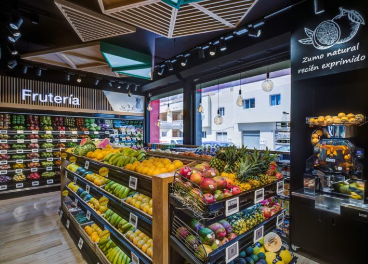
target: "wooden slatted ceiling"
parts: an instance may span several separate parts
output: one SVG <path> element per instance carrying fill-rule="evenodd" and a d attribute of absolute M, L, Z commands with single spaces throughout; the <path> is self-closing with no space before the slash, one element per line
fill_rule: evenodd
<path fill-rule="evenodd" d="M 100 52 L 100 42 L 91 42 L 91 43 L 75 46 L 58 49 L 55 49 L 32 53 L 22 55 L 22 59 L 23 59 L 39 63 L 48 64 L 60 67 L 77 70 L 104 75 L 112 77 L 127 77 L 124 75 L 112 72 L 112 70 Z"/>
<path fill-rule="evenodd" d="M 131 33 L 137 30 L 133 27 L 124 23 L 117 21 L 105 16 L 64 0 L 55 0 L 55 3 L 70 24 L 81 39 L 84 42 L 107 38 L 120 35 Z"/>
<path fill-rule="evenodd" d="M 103 13 L 117 19 L 145 29 L 170 38 L 177 37 L 233 28 L 237 27 L 248 13 L 251 8 L 255 5 L 258 0 L 206 0 L 198 2 L 194 2 L 183 6 L 178 10 L 159 0 L 98 0 Z"/>

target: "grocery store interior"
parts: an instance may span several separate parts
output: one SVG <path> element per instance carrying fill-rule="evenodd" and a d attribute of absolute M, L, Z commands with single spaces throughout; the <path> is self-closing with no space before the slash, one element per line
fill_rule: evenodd
<path fill-rule="evenodd" d="M 368 91 L 368 1 L 353 0 L 80 0 L 0 0 L 0 263 L 9 264 L 255 264 L 368 264 L 368 159 L 364 156 L 368 145 Z"/>

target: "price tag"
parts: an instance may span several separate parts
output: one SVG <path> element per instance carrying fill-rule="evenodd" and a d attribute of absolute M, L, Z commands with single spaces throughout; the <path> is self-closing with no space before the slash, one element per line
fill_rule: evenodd
<path fill-rule="evenodd" d="M 24 132 L 24 130 L 17 130 L 17 132 L 16 130 L 17 134 L 23 134 Z"/>
<path fill-rule="evenodd" d="M 38 168 L 31 168 L 31 172 L 37 172 L 38 170 Z"/>
<path fill-rule="evenodd" d="M 0 143 L 7 143 L 7 142 L 6 138 L 5 140 L 0 140 Z"/>
<path fill-rule="evenodd" d="M 23 163 L 23 159 L 17 159 L 16 162 L 18 164 L 22 164 Z"/>
<path fill-rule="evenodd" d="M 17 183 L 16 186 L 16 188 L 23 188 L 23 183 Z"/>
<path fill-rule="evenodd" d="M 89 221 L 90 220 L 91 214 L 90 210 L 89 212 L 88 210 L 86 213 L 86 217 Z"/>
<path fill-rule="evenodd" d="M 39 159 L 32 159 L 32 162 L 39 162 Z"/>
<path fill-rule="evenodd" d="M 6 160 L 2 160 L 1 162 L 0 160 L 0 165 L 3 165 L 8 163 L 8 161 Z"/>
<path fill-rule="evenodd" d="M 23 149 L 20 149 L 16 150 L 16 154 L 17 153 L 20 154 L 18 153 L 23 153 Z"/>
<path fill-rule="evenodd" d="M 77 134 L 77 131 L 72 131 L 72 134 Z"/>
<path fill-rule="evenodd" d="M 276 187 L 277 191 L 277 194 L 283 194 L 284 190 L 284 181 L 280 181 L 278 182 L 277 183 L 277 189 Z"/>
<path fill-rule="evenodd" d="M 88 169 L 89 167 L 89 161 L 86 161 L 85 164 L 85 169 Z"/>
<path fill-rule="evenodd" d="M 71 163 L 75 163 L 77 160 L 78 159 L 74 156 L 71 156 L 69 159 L 69 160 Z"/>
<path fill-rule="evenodd" d="M 65 131 L 63 130 L 58 132 L 61 134 L 65 134 Z"/>
<path fill-rule="evenodd" d="M 66 139 L 60 139 L 60 142 L 64 143 L 65 141 L 66 143 Z"/>
<path fill-rule="evenodd" d="M 48 148 L 47 147 L 46 152 L 52 152 L 52 148 Z"/>
<path fill-rule="evenodd" d="M 263 236 L 264 238 L 264 226 L 262 226 L 260 227 L 254 231 L 254 243 L 258 242 Z"/>
<path fill-rule="evenodd" d="M 233 244 L 227 247 L 225 253 L 225 262 L 228 263 L 230 262 L 239 256 L 239 245 L 238 241 Z"/>
<path fill-rule="evenodd" d="M 69 230 L 70 223 L 69 219 L 68 221 L 67 219 L 66 226 Z"/>
<path fill-rule="evenodd" d="M 0 170 L 0 175 L 3 175 L 7 174 L 7 170 Z"/>
<path fill-rule="evenodd" d="M 75 185 L 77 182 L 77 177 L 74 177 L 73 182 Z"/>
<path fill-rule="evenodd" d="M 117 136 L 114 140 L 115 142 L 119 142 L 119 138 Z"/>
<path fill-rule="evenodd" d="M 5 190 L 7 189 L 7 185 L 0 185 L 0 191 Z"/>
<path fill-rule="evenodd" d="M 81 237 L 78 243 L 78 247 L 81 251 L 83 245 L 83 241 Z"/>
<path fill-rule="evenodd" d="M 72 142 L 77 142 L 77 139 L 72 139 Z"/>
<path fill-rule="evenodd" d="M 34 134 L 39 134 L 39 131 L 37 130 L 32 130 L 31 133 Z"/>
<path fill-rule="evenodd" d="M 48 179 L 47 182 L 47 184 L 53 184 L 53 179 Z"/>
<path fill-rule="evenodd" d="M 84 134 L 89 135 L 89 131 L 84 131 Z"/>
<path fill-rule="evenodd" d="M 51 167 L 46 167 L 46 171 L 52 171 L 53 168 Z"/>
<path fill-rule="evenodd" d="M 137 228 L 138 222 L 138 217 L 135 215 L 131 213 L 130 212 L 129 223 L 135 227 L 136 228 Z"/>
<path fill-rule="evenodd" d="M 47 161 L 51 162 L 49 161 L 53 161 L 53 158 L 52 157 L 48 157 L 47 160 Z"/>
<path fill-rule="evenodd" d="M 135 264 L 139 264 L 139 258 L 132 252 L 131 251 L 132 263 Z"/>
<path fill-rule="evenodd" d="M 32 149 L 32 153 L 38 153 L 39 152 L 38 149 Z"/>
<path fill-rule="evenodd" d="M 0 130 L 0 134 L 7 134 L 7 130 Z"/>
<path fill-rule="evenodd" d="M 48 143 L 52 143 L 53 141 L 53 139 L 46 139 L 47 144 Z"/>
<path fill-rule="evenodd" d="M 90 191 L 90 186 L 88 185 L 86 185 L 86 192 L 89 193 Z"/>
<path fill-rule="evenodd" d="M 260 202 L 264 200 L 264 188 L 262 188 L 260 189 L 255 191 L 254 194 L 255 195 L 254 198 L 254 204 L 260 203 Z"/>
<path fill-rule="evenodd" d="M 226 216 L 230 216 L 231 215 L 239 212 L 239 197 L 237 197 L 226 201 L 225 208 L 225 212 Z"/>
<path fill-rule="evenodd" d="M 17 139 L 17 143 L 24 143 L 24 139 Z"/>
<path fill-rule="evenodd" d="M 75 197 L 75 201 L 74 201 L 77 207 L 78 203 L 78 199 L 76 198 Z"/>
<path fill-rule="evenodd" d="M 109 131 L 105 131 L 105 135 L 106 133 L 107 135 L 111 133 Z"/>
<path fill-rule="evenodd" d="M 114 131 L 114 135 L 118 135 L 118 130 L 112 130 Z"/>
<path fill-rule="evenodd" d="M 51 134 L 51 131 L 47 130 L 46 133 L 47 134 Z"/>
<path fill-rule="evenodd" d="M 22 173 L 24 171 L 21 169 L 15 169 L 15 173 Z"/>
<path fill-rule="evenodd" d="M 63 214 L 63 211 L 61 209 L 59 213 L 60 218 L 62 218 Z"/>
<path fill-rule="evenodd" d="M 0 150 L 0 154 L 7 154 L 7 150 Z"/>
<path fill-rule="evenodd" d="M 37 143 L 38 141 L 38 139 L 31 139 L 31 143 Z"/>
<path fill-rule="evenodd" d="M 136 190 L 137 189 L 138 179 L 136 177 L 130 176 L 129 181 L 129 188 Z"/>
<path fill-rule="evenodd" d="M 97 135 L 100 133 L 98 131 L 94 131 L 94 134 Z"/>
<path fill-rule="evenodd" d="M 39 186 L 39 181 L 33 181 L 32 184 L 32 186 Z"/>
<path fill-rule="evenodd" d="M 283 213 L 278 216 L 277 217 L 276 227 L 279 227 L 283 225 L 284 221 L 284 213 Z"/>

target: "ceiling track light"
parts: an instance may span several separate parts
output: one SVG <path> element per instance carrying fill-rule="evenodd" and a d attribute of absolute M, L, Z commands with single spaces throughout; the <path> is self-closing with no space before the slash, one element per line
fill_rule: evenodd
<path fill-rule="evenodd" d="M 139 87 L 136 83 L 134 90 L 136 93 L 138 91 L 138 87 Z"/>
<path fill-rule="evenodd" d="M 33 68 L 33 67 L 28 65 L 24 65 L 23 68 L 23 72 L 22 70 L 23 74 L 27 74 L 28 70 L 28 68 Z"/>
<path fill-rule="evenodd" d="M 7 64 L 8 68 L 10 68 L 12 70 L 16 67 L 18 63 L 17 62 L 16 60 L 10 60 L 10 62 L 9 60 Z"/>
<path fill-rule="evenodd" d="M 167 67 L 169 71 L 173 71 L 174 67 L 173 69 L 173 65 L 171 61 L 172 60 L 167 60 L 165 63 L 165 64 Z"/>
<path fill-rule="evenodd" d="M 180 65 L 183 67 L 187 66 L 188 62 L 188 59 L 189 55 L 181 55 L 180 58 Z"/>
<path fill-rule="evenodd" d="M 129 88 L 128 95 L 127 93 L 128 97 L 130 97 L 132 96 L 130 89 Z"/>
<path fill-rule="evenodd" d="M 80 75 L 77 77 L 77 82 L 80 83 L 82 82 L 82 79 Z"/>
<path fill-rule="evenodd" d="M 247 34 L 249 30 L 247 28 L 243 27 L 244 28 L 240 28 L 233 32 L 235 35 L 240 36 Z"/>
<path fill-rule="evenodd" d="M 129 90 L 131 85 L 132 84 L 128 84 L 127 82 L 126 89 L 127 90 Z"/>
<path fill-rule="evenodd" d="M 30 14 L 29 17 L 31 21 L 32 24 L 37 25 L 38 25 L 39 21 L 39 16 L 36 14 Z"/>
<path fill-rule="evenodd" d="M 68 81 L 69 82 L 71 78 L 72 73 L 71 75 L 71 73 L 66 73 L 65 77 L 66 81 Z"/>
<path fill-rule="evenodd" d="M 222 52 L 227 50 L 226 42 L 224 38 L 221 38 L 219 41 L 220 52 L 221 50 Z"/>
<path fill-rule="evenodd" d="M 97 86 L 99 84 L 100 80 L 101 79 L 97 78 L 95 80 L 95 86 Z"/>
<path fill-rule="evenodd" d="M 20 35 L 16 36 L 10 35 L 9 34 L 8 39 L 11 43 L 14 43 L 18 41 L 21 36 Z"/>
<path fill-rule="evenodd" d="M 198 55 L 200 59 L 204 59 L 205 57 L 205 52 L 203 48 L 202 47 L 198 47 Z"/>
<path fill-rule="evenodd" d="M 112 82 L 110 80 L 108 84 L 111 88 L 112 86 Z"/>
<path fill-rule="evenodd" d="M 10 28 L 12 28 L 14 30 L 19 30 L 19 29 L 21 26 L 23 22 L 23 19 L 19 17 L 16 15 L 14 15 L 10 23 L 9 24 Z"/>
<path fill-rule="evenodd" d="M 42 71 L 47 69 L 39 68 L 38 68 L 36 72 L 37 76 L 41 77 L 42 75 Z"/>
<path fill-rule="evenodd" d="M 248 36 L 253 37 L 260 37 L 261 33 L 261 30 L 259 29 L 250 28 L 248 34 Z"/>
<path fill-rule="evenodd" d="M 209 49 L 209 53 L 211 56 L 215 56 L 216 54 L 216 45 L 212 44 Z"/>
<path fill-rule="evenodd" d="M 158 73 L 159 76 L 162 76 L 164 74 L 165 68 L 164 66 L 159 66 Z"/>
<path fill-rule="evenodd" d="M 18 52 L 14 46 L 15 45 L 11 46 L 7 46 L 9 51 L 10 52 L 12 56 L 14 56 L 18 55 Z"/>
<path fill-rule="evenodd" d="M 122 85 L 126 84 L 123 82 L 118 82 L 117 87 L 117 89 L 121 89 L 122 87 Z"/>
<path fill-rule="evenodd" d="M 266 92 L 270 92 L 272 91 L 274 87 L 274 85 L 273 81 L 270 79 L 269 66 L 268 64 L 266 76 L 266 80 L 262 83 L 262 90 Z"/>
<path fill-rule="evenodd" d="M 257 28 L 263 26 L 265 24 L 265 20 L 266 19 L 262 18 L 258 20 L 256 20 L 256 21 L 252 23 L 252 27 L 255 28 Z"/>

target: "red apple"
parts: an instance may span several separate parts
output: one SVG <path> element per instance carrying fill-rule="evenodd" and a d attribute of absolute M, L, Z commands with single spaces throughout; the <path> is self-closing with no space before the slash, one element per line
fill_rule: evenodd
<path fill-rule="evenodd" d="M 265 218 L 268 219 L 271 217 L 271 212 L 270 208 L 266 207 L 263 207 L 262 210 Z"/>
<path fill-rule="evenodd" d="M 217 188 L 217 186 L 216 181 L 211 178 L 204 178 L 201 183 L 200 186 L 201 190 L 205 193 L 213 193 Z"/>
<path fill-rule="evenodd" d="M 190 181 L 191 181 L 196 184 L 199 185 L 200 185 L 203 178 L 202 173 L 198 172 L 193 173 L 190 177 Z"/>
<path fill-rule="evenodd" d="M 220 190 L 226 189 L 227 185 L 227 182 L 225 178 L 220 176 L 215 176 L 217 177 L 214 177 L 215 182 L 216 180 L 217 185 L 217 189 Z"/>
<path fill-rule="evenodd" d="M 206 178 L 213 178 L 217 176 L 219 176 L 218 171 L 215 169 L 211 168 L 207 170 L 206 169 L 203 173 L 203 176 Z"/>
<path fill-rule="evenodd" d="M 235 195 L 241 193 L 241 189 L 237 186 L 234 186 L 231 190 L 232 194 Z"/>
<path fill-rule="evenodd" d="M 283 177 L 282 173 L 278 172 L 278 174 L 277 172 L 275 176 L 279 179 L 282 179 Z"/>
<path fill-rule="evenodd" d="M 228 197 L 232 196 L 232 194 L 230 190 L 226 189 L 224 191 L 223 189 L 224 198 L 228 198 Z"/>
<path fill-rule="evenodd" d="M 180 175 L 181 175 L 186 178 L 189 179 L 191 175 L 191 171 L 190 167 L 186 166 L 184 168 L 183 166 L 180 170 Z"/>
<path fill-rule="evenodd" d="M 230 233 L 227 237 L 228 240 L 230 241 L 236 238 L 238 236 L 234 233 Z"/>
<path fill-rule="evenodd" d="M 195 166 L 195 169 L 197 169 L 201 172 L 203 172 L 205 170 L 205 166 L 203 164 L 199 164 Z"/>
<path fill-rule="evenodd" d="M 209 204 L 214 203 L 215 201 L 215 199 L 213 195 L 209 193 L 205 193 L 207 194 L 204 194 L 204 198 L 208 205 Z"/>
<path fill-rule="evenodd" d="M 202 164 L 205 168 L 206 169 L 210 169 L 211 167 L 208 162 L 203 162 Z"/>

